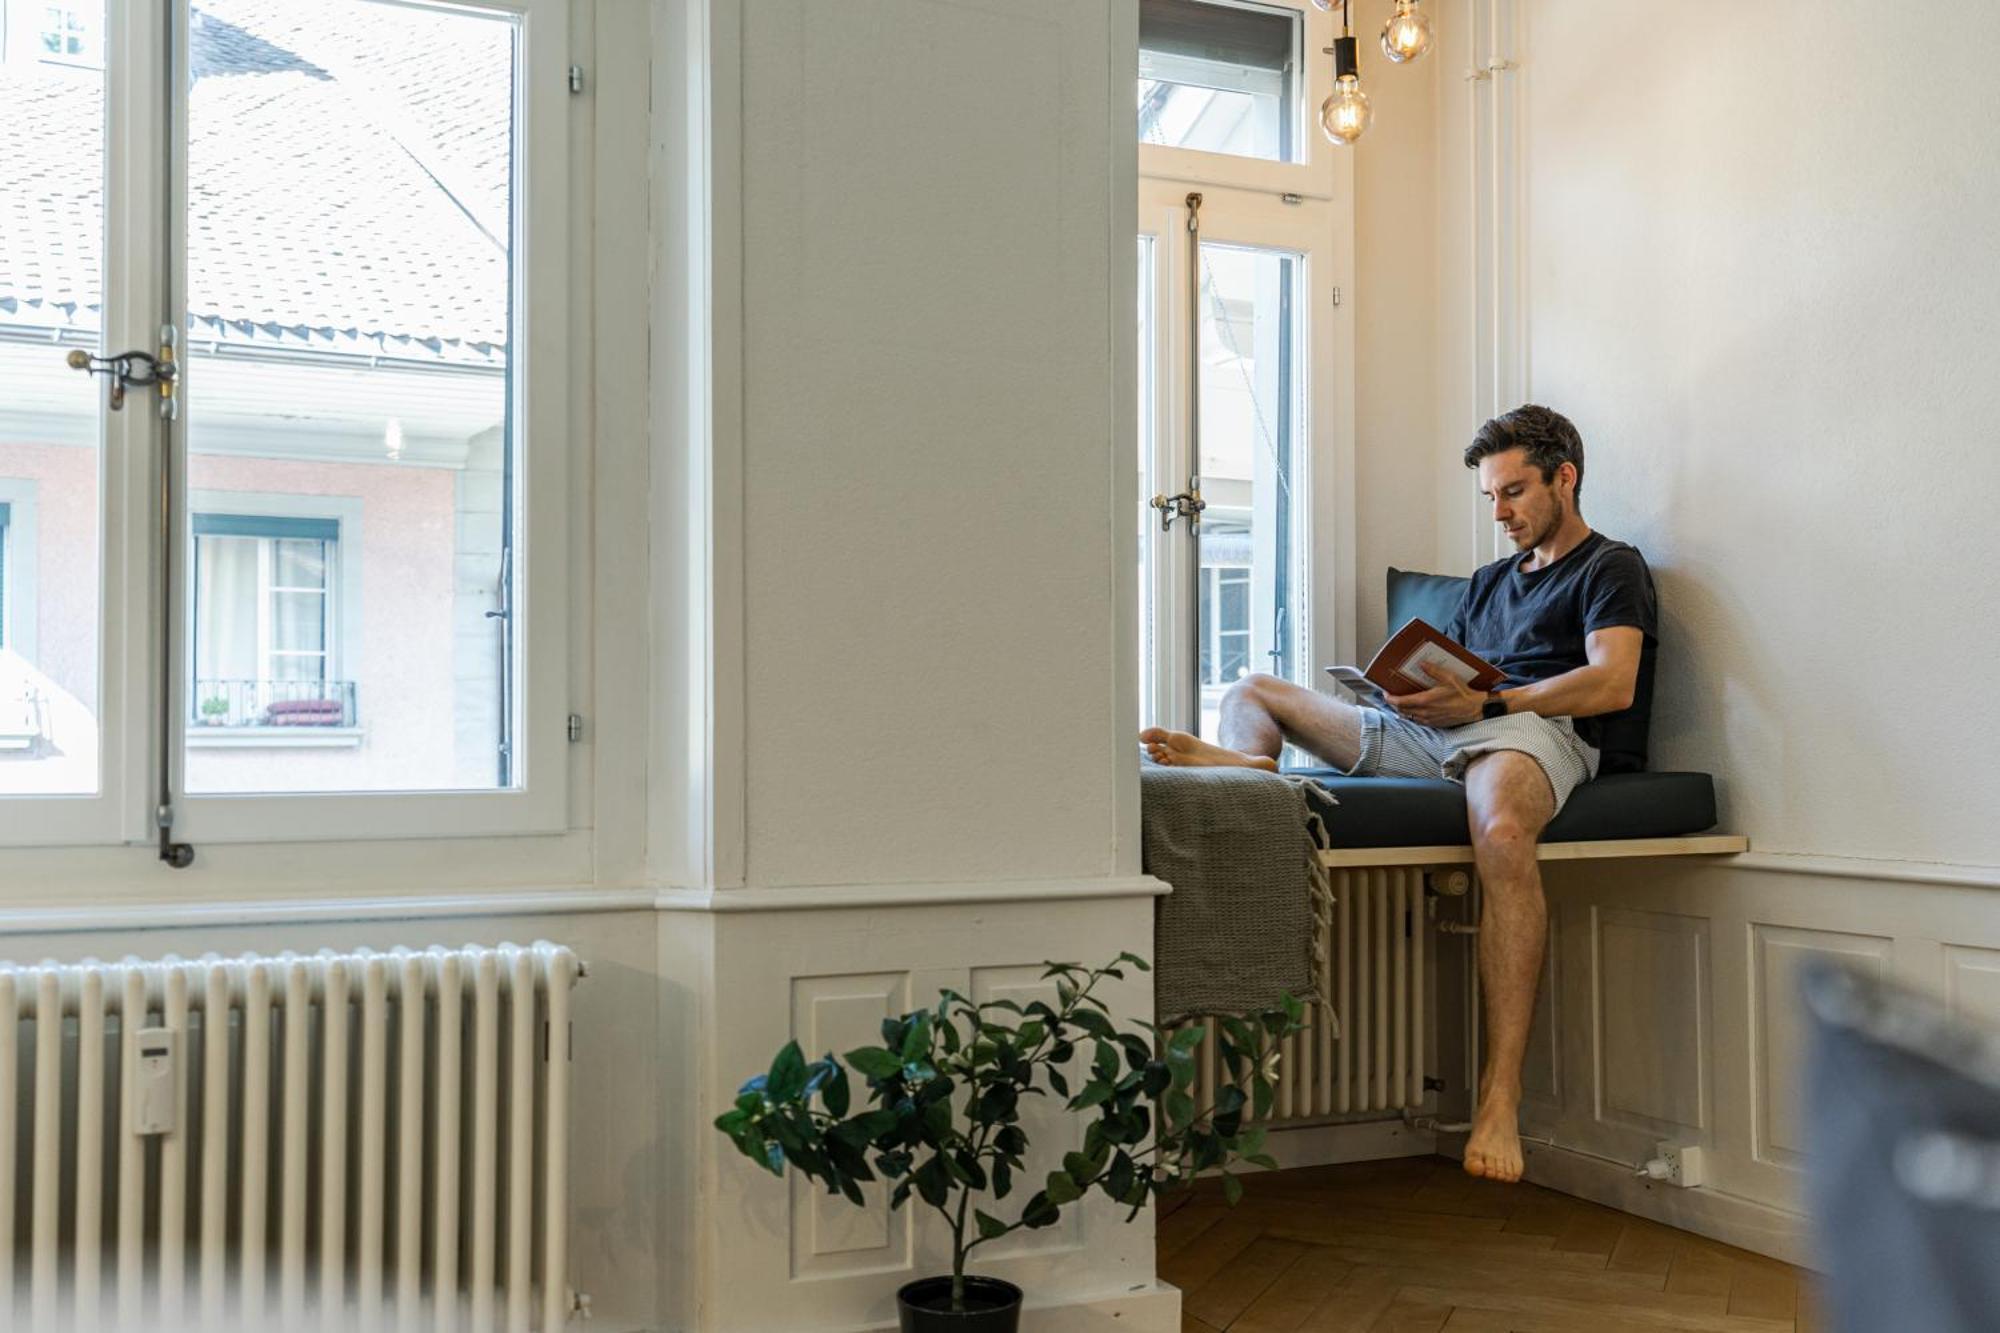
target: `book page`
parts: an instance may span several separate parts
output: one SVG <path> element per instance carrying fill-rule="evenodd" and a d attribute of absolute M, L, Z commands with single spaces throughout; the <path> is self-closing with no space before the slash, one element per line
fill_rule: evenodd
<path fill-rule="evenodd" d="M 1427 667 L 1443 676 L 1455 679 L 1462 684 L 1469 682 L 1478 674 L 1476 670 L 1436 644 L 1427 642 L 1421 645 L 1397 666 L 1398 673 L 1426 688 L 1433 688 L 1433 682 L 1422 668 Z"/>

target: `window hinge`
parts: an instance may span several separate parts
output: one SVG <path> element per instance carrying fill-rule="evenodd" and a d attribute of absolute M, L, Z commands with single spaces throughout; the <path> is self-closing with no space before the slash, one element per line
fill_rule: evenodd
<path fill-rule="evenodd" d="M 571 742 L 580 742 L 584 736 L 584 720 L 581 714 L 572 713 L 567 716 L 567 739 Z"/>
<path fill-rule="evenodd" d="M 585 83 L 585 74 L 582 66 L 573 64 L 568 68 L 568 85 L 570 93 L 574 95 L 580 94 L 584 91 Z"/>
<path fill-rule="evenodd" d="M 1338 286 L 1334 286 L 1332 290 L 1332 305 L 1336 308 L 1340 307 L 1342 303 L 1342 289 Z"/>

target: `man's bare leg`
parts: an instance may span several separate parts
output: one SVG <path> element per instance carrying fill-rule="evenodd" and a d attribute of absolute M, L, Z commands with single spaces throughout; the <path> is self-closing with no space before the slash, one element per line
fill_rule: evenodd
<path fill-rule="evenodd" d="M 1283 746 L 1288 740 L 1333 766 L 1349 770 L 1359 758 L 1361 731 L 1360 711 L 1356 706 L 1311 689 L 1269 675 L 1255 674 L 1234 683 L 1225 694 L 1221 704 L 1218 743 L 1211 744 L 1185 732 L 1149 727 L 1139 737 L 1153 761 L 1172 766 L 1239 766 L 1275 770 Z"/>
<path fill-rule="evenodd" d="M 1537 838 L 1554 814 L 1554 793 L 1541 767 L 1526 754 L 1508 751 L 1486 755 L 1471 763 L 1466 778 L 1470 831 L 1484 897 L 1478 952 L 1485 1032 L 1485 1061 L 1481 1075 L 1477 1111 L 1462 1165 L 1468 1174 L 1501 1181 L 1519 1181 L 1525 1167 L 1518 1126 L 1523 1060 L 1532 1021 L 1546 935 L 1546 907 L 1536 851 Z"/>

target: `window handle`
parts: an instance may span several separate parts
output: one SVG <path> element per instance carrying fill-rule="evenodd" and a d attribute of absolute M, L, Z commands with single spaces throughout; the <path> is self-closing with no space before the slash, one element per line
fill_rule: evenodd
<path fill-rule="evenodd" d="M 1163 531 L 1170 531 L 1176 517 L 1186 519 L 1191 530 L 1199 527 L 1201 513 L 1207 506 L 1201 494 L 1198 476 L 1190 476 L 1188 490 L 1171 496 L 1156 493 L 1149 503 L 1152 508 L 1161 511 L 1161 527 Z"/>
<path fill-rule="evenodd" d="M 96 356 L 83 349 L 72 350 L 65 359 L 70 367 L 93 375 L 101 374 L 109 377 L 108 407 L 114 411 L 122 410 L 127 389 L 133 387 L 156 386 L 161 396 L 161 416 L 171 418 L 174 386 L 180 370 L 174 356 L 174 346 L 171 338 L 164 338 L 158 355 L 136 350 L 105 357 Z"/>

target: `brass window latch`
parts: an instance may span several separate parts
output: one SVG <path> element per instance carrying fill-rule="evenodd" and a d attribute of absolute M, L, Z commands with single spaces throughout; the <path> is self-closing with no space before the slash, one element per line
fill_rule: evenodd
<path fill-rule="evenodd" d="M 1186 518 L 1191 529 L 1199 527 L 1201 513 L 1207 506 L 1201 494 L 1198 477 L 1191 477 L 1187 491 L 1172 495 L 1156 494 L 1150 501 L 1150 507 L 1161 512 L 1161 527 L 1163 531 L 1170 530 L 1175 518 Z"/>
<path fill-rule="evenodd" d="M 164 330 L 158 355 L 136 350 L 104 357 L 96 356 L 83 349 L 72 350 L 67 357 L 67 364 L 74 369 L 109 377 L 108 407 L 113 411 L 122 410 L 127 388 L 153 386 L 159 391 L 162 417 L 171 418 L 174 414 L 174 386 L 180 370 L 175 355 L 175 340 L 170 329 Z"/>

